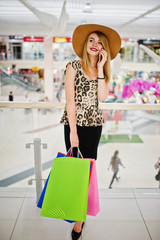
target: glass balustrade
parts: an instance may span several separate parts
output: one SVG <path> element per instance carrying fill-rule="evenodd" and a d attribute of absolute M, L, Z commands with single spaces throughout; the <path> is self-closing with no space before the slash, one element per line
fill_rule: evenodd
<path fill-rule="evenodd" d="M 120 166 L 117 178 L 113 183 L 112 188 L 158 188 L 158 183 L 155 178 L 157 171 L 154 166 L 160 156 L 159 150 L 160 134 L 160 105 L 153 105 L 156 107 L 147 107 L 147 105 L 105 104 L 101 104 L 104 120 L 101 139 L 98 150 L 97 171 L 99 188 L 108 189 L 113 175 L 112 168 L 108 169 L 112 157 L 115 151 L 119 150 L 119 157 L 122 163 L 126 167 Z M 7 103 L 7 108 L 2 101 L 0 103 L 0 187 L 27 187 L 31 188 L 36 186 L 35 177 L 35 164 L 34 160 L 35 156 L 35 140 L 39 139 L 41 157 L 38 161 L 42 170 L 42 188 L 50 170 L 54 159 L 58 152 L 66 153 L 63 132 L 63 126 L 60 122 L 64 105 L 60 103 L 52 107 L 48 104 L 42 103 L 37 105 L 33 103 L 26 105 L 24 109 L 12 105 L 12 103 Z M 89 142 L 90 136 L 87 137 Z"/>

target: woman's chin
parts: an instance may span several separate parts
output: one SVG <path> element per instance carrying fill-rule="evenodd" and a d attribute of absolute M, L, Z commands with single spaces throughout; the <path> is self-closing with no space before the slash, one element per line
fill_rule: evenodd
<path fill-rule="evenodd" d="M 94 57 L 98 57 L 98 52 L 89 51 L 88 53 L 89 55 Z"/>

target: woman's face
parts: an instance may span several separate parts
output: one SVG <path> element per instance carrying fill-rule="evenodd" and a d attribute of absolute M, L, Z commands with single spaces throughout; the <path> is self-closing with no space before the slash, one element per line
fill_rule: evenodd
<path fill-rule="evenodd" d="M 103 48 L 102 42 L 101 41 L 96 33 L 91 33 L 88 38 L 87 45 L 87 53 L 90 55 L 94 56 L 98 56 L 100 52 Z"/>

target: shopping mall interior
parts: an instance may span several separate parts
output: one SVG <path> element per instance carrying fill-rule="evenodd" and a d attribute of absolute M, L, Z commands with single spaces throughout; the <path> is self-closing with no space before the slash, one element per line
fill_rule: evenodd
<path fill-rule="evenodd" d="M 68 62 L 78 58 L 72 47 L 72 35 L 74 30 L 78 25 L 93 24 L 105 25 L 116 30 L 121 38 L 121 48 L 115 59 L 111 61 L 111 79 L 109 83 L 109 94 L 105 101 L 99 103 L 104 119 L 97 157 L 96 166 L 100 207 L 100 212 L 95 216 L 87 215 L 87 220 L 84 226 L 80 240 L 160 240 L 160 181 L 155 178 L 160 168 L 160 149 L 159 145 L 160 140 L 160 0 L 120 0 L 78 0 L 0 0 L 0 240 L 43 240 L 71 240 L 71 232 L 74 224 L 60 219 L 41 216 L 41 210 L 36 206 L 58 152 L 67 154 L 64 141 L 64 126 L 60 122 L 65 107 L 65 78 L 64 71 Z M 117 149 L 121 163 L 117 177 L 110 188 L 113 171 L 109 168 L 112 156 Z"/>

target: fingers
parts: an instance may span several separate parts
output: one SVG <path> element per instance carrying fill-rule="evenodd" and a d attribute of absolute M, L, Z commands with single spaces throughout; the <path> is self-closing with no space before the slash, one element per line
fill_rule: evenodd
<path fill-rule="evenodd" d="M 74 142 L 72 143 L 71 144 L 71 148 L 76 147 L 78 148 L 79 147 L 79 143 Z"/>
<path fill-rule="evenodd" d="M 106 61 L 107 61 L 107 53 L 103 48 L 100 52 L 100 54 L 101 54 L 103 59 Z"/>
<path fill-rule="evenodd" d="M 78 147 L 79 146 L 79 142 L 77 138 L 73 138 L 72 140 L 71 138 L 71 147 Z"/>

